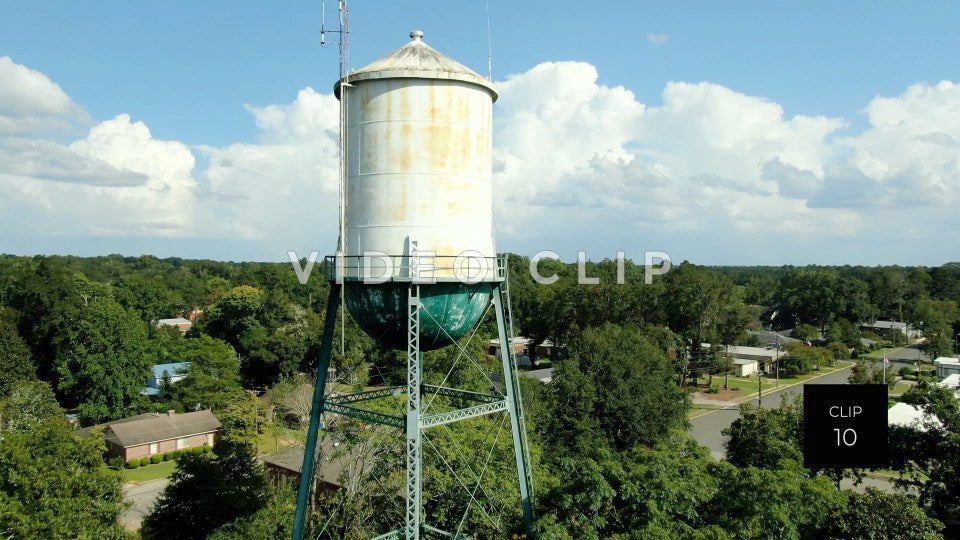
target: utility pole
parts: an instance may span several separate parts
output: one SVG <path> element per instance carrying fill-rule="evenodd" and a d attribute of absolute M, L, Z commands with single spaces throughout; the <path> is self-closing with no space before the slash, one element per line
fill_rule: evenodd
<path fill-rule="evenodd" d="M 758 369 L 758 410 L 762 405 L 762 370 Z"/>

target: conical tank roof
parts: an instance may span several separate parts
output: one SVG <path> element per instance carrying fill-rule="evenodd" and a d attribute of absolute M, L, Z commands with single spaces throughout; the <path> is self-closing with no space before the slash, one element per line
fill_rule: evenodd
<path fill-rule="evenodd" d="M 492 82 L 467 67 L 439 52 L 422 41 L 423 32 L 418 30 L 410 33 L 411 41 L 407 44 L 345 77 L 348 84 L 368 80 L 394 78 L 433 79 L 455 80 L 475 84 L 486 89 L 495 102 L 498 95 Z M 340 80 L 335 84 L 334 93 L 339 99 L 340 87 Z"/>

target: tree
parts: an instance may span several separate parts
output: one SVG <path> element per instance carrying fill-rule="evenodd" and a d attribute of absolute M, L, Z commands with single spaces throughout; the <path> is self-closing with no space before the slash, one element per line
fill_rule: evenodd
<path fill-rule="evenodd" d="M 185 370 L 184 378 L 173 384 L 162 384 L 162 398 L 184 410 L 192 410 L 198 407 L 219 410 L 226 408 L 242 391 L 239 372 L 239 360 L 234 350 L 224 342 L 206 335 L 197 335 L 193 337 L 184 337 L 174 328 L 158 330 L 148 344 L 155 364 L 188 362 L 190 367 Z"/>
<path fill-rule="evenodd" d="M 833 517 L 822 537 L 831 539 L 842 540 L 853 538 L 883 538 L 891 540 L 941 540 L 942 523 L 926 515 L 913 498 L 905 495 L 885 493 L 869 486 L 864 493 L 850 492 L 846 509 Z"/>
<path fill-rule="evenodd" d="M 121 277 L 116 285 L 116 297 L 119 303 L 124 307 L 138 312 L 143 320 L 150 321 L 174 317 L 183 312 L 189 307 L 180 295 L 168 288 L 161 277 L 150 277 L 140 274 L 128 274 Z"/>
<path fill-rule="evenodd" d="M 285 539 L 291 537 L 293 521 L 296 507 L 296 492 L 288 489 L 270 490 L 270 495 L 263 507 L 251 514 L 241 517 L 218 528 L 209 536 L 207 540 L 237 540 L 260 539 Z"/>
<path fill-rule="evenodd" d="M 615 448 L 624 449 L 639 444 L 651 444 L 668 433 L 670 429 L 685 426 L 689 397 L 672 380 L 673 370 L 665 354 L 656 346 L 652 344 L 634 327 L 620 327 L 608 323 L 599 328 L 586 330 L 568 346 L 566 357 L 560 361 L 552 386 L 556 405 L 550 429 L 558 440 L 574 441 L 585 431 L 591 431 L 590 424 L 596 422 L 597 434 L 606 439 Z"/>
<path fill-rule="evenodd" d="M 802 374 L 809 373 L 811 370 L 818 369 L 822 366 L 832 366 L 835 362 L 835 357 L 826 349 L 818 347 L 807 346 L 801 343 L 791 343 L 786 346 L 787 354 L 780 359 L 780 365 L 781 375 L 788 377 L 793 377 Z"/>
<path fill-rule="evenodd" d="M 921 298 L 915 304 L 912 317 L 913 322 L 922 332 L 927 341 L 927 348 L 932 357 L 952 355 L 954 347 L 954 327 L 960 319 L 960 309 L 958 309 L 958 303 L 952 300 L 936 300 L 929 298 Z"/>
<path fill-rule="evenodd" d="M 67 326 L 57 353 L 56 366 L 58 377 L 56 388 L 67 406 L 79 406 L 81 421 L 88 424 L 121 417 L 128 413 L 128 408 L 145 385 L 150 363 L 146 354 L 147 334 L 145 324 L 135 315 L 110 298 L 96 298 L 87 304 Z"/>
<path fill-rule="evenodd" d="M 730 368 L 726 352 L 726 348 L 747 336 L 746 331 L 752 323 L 758 320 L 760 310 L 758 306 L 749 306 L 737 297 L 733 297 L 731 301 L 722 307 L 718 329 L 719 341 L 724 347 L 724 351 L 721 368 L 725 374 L 724 388 L 728 388 Z M 711 371 L 711 385 L 713 372 Z"/>
<path fill-rule="evenodd" d="M 31 429 L 4 433 L 0 441 L 0 530 L 5 537 L 22 538 L 122 539 L 129 537 L 117 520 L 124 509 L 121 478 L 117 473 L 104 468 L 101 457 L 105 449 L 102 437 L 93 436 L 85 438 L 76 437 L 60 420 L 44 420 L 32 425 Z"/>
<path fill-rule="evenodd" d="M 284 411 L 294 415 L 298 424 L 303 430 L 307 428 L 312 408 L 314 384 L 307 376 L 299 372 L 295 376 L 283 379 L 271 388 L 269 392 L 270 400 Z"/>
<path fill-rule="evenodd" d="M 721 479 L 719 490 L 704 512 L 709 514 L 715 524 L 730 532 L 732 537 L 752 539 L 785 538 L 820 538 L 822 530 L 830 524 L 831 517 L 844 509 L 846 497 L 828 478 L 821 476 L 810 478 L 805 470 L 794 462 L 784 462 L 776 469 L 749 467 L 738 468 L 728 463 L 720 462 L 713 467 L 712 474 Z"/>
<path fill-rule="evenodd" d="M 267 478 L 262 465 L 256 458 L 255 446 L 243 441 L 224 439 L 217 446 L 213 454 L 189 454 L 178 458 L 177 468 L 157 502 L 152 512 L 145 517 L 142 531 L 145 538 L 158 539 L 162 538 L 203 539 L 220 527 L 228 523 L 253 514 L 263 508 L 268 500 Z"/>
<path fill-rule="evenodd" d="M 684 381 L 690 371 L 696 377 L 706 364 L 703 360 L 709 357 L 701 353 L 702 343 L 717 343 L 718 331 L 723 312 L 734 300 L 733 291 L 734 287 L 725 277 L 714 274 L 705 268 L 685 262 L 665 276 L 666 289 L 662 300 L 668 324 L 671 330 L 683 336 L 688 343 L 689 351 L 683 370 Z"/>
<path fill-rule="evenodd" d="M 63 420 L 63 411 L 59 406 L 52 390 L 48 384 L 39 380 L 17 382 L 10 389 L 8 395 L 0 399 L 0 433 L 7 431 L 24 431 L 45 420 Z"/>
<path fill-rule="evenodd" d="M 955 522 L 960 515 L 960 402 L 954 394 L 952 389 L 921 382 L 902 395 L 902 401 L 916 406 L 925 411 L 921 429 L 899 426 L 890 426 L 889 437 L 891 467 L 907 473 L 922 473 L 922 475 L 910 474 L 903 475 L 899 483 L 917 490 L 921 505 L 930 509 L 931 515 L 945 522 Z"/>
<path fill-rule="evenodd" d="M 0 397 L 7 395 L 13 385 L 19 382 L 36 379 L 35 365 L 29 349 L 20 337 L 15 326 L 0 317 Z"/>
<path fill-rule="evenodd" d="M 756 408 L 746 403 L 740 404 L 740 417 L 722 431 L 725 440 L 726 460 L 737 467 L 755 467 L 771 469 L 779 468 L 786 459 L 799 463 L 803 460 L 801 444 L 803 428 L 802 410 L 798 406 L 797 402 L 789 403 L 784 397 L 781 406 L 775 409 Z"/>

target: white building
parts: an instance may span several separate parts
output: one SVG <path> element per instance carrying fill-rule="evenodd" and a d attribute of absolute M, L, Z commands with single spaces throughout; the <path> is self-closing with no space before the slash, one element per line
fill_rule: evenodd
<path fill-rule="evenodd" d="M 736 358 L 732 362 L 736 376 L 743 377 L 747 377 L 758 372 L 758 362 L 755 360 Z"/>
<path fill-rule="evenodd" d="M 934 366 L 935 366 L 938 378 L 942 380 L 953 374 L 960 374 L 960 359 L 951 357 L 941 357 L 934 360 Z"/>
<path fill-rule="evenodd" d="M 920 431 L 926 431 L 924 424 L 924 419 L 925 413 L 921 408 L 905 403 L 897 403 L 888 409 L 888 425 L 895 426 L 911 427 Z M 935 416 L 929 419 L 936 425 L 941 425 L 940 421 Z"/>
<path fill-rule="evenodd" d="M 747 375 L 740 375 L 745 376 L 758 371 L 762 371 L 766 373 L 774 372 L 777 361 L 787 354 L 785 350 L 768 347 L 730 346 L 726 349 L 727 355 L 738 371 L 742 369 Z M 755 364 L 749 368 L 751 362 Z"/>

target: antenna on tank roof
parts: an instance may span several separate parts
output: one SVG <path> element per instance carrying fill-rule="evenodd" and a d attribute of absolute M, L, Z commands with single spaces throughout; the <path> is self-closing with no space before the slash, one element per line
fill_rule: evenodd
<path fill-rule="evenodd" d="M 346 79 L 349 69 L 349 11 L 346 0 L 338 0 L 338 30 L 327 30 L 325 23 L 325 8 L 326 0 L 321 1 L 321 47 L 327 47 L 326 35 L 328 31 L 338 35 L 337 43 L 339 54 L 339 86 L 338 91 L 340 99 L 339 146 L 340 157 L 338 186 L 339 228 L 336 264 L 339 268 L 339 275 L 345 275 L 346 234 L 345 234 L 347 195 L 346 151 L 347 101 L 347 94 L 346 89 L 348 85 Z M 343 322 L 345 313 L 344 288 L 341 287 L 340 310 L 340 320 Z M 345 325 L 341 323 L 341 354 L 345 354 Z"/>
<path fill-rule="evenodd" d="M 490 16 L 490 4 L 489 0 L 486 0 L 486 13 L 488 41 L 488 80 L 493 81 L 492 70 L 492 61 L 493 63 L 492 46 L 491 21 Z"/>

